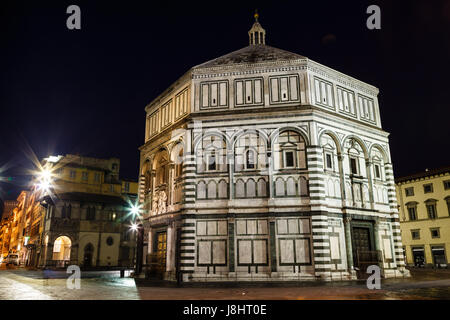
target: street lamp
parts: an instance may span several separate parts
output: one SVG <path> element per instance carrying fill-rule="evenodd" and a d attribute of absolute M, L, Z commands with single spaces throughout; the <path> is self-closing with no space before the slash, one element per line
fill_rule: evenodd
<path fill-rule="evenodd" d="M 142 252 L 139 252 L 143 250 L 143 249 L 140 243 L 143 239 L 142 238 L 142 226 L 138 225 L 137 219 L 141 220 L 141 216 L 140 214 L 141 210 L 141 206 L 138 204 L 134 204 L 130 203 L 130 206 L 129 211 L 132 216 L 132 222 L 130 227 L 130 231 L 132 231 L 136 242 L 134 258 L 135 260 L 135 274 L 139 274 L 141 270 L 141 265 L 140 267 Z"/>
<path fill-rule="evenodd" d="M 44 190 L 42 191 L 48 192 L 52 186 L 52 172 L 47 168 L 42 168 L 40 172 L 37 173 L 37 181 L 36 185 L 39 190 Z"/>

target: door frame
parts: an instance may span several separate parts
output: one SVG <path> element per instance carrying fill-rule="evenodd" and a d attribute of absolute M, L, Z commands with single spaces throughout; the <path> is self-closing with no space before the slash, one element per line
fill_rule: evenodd
<path fill-rule="evenodd" d="M 166 237 L 165 240 L 166 244 L 166 248 L 165 252 L 166 252 L 164 271 L 163 270 L 164 274 L 166 272 L 167 264 L 167 254 L 168 250 L 167 245 L 167 236 L 168 232 L 167 227 L 163 227 L 165 228 L 156 229 L 153 234 L 153 245 L 152 252 L 156 254 L 157 254 L 158 250 L 158 235 L 162 233 L 165 233 Z"/>
<path fill-rule="evenodd" d="M 356 266 L 357 261 L 356 252 L 355 240 L 354 233 L 354 228 L 365 228 L 369 230 L 369 247 L 370 245 L 369 251 L 376 251 L 375 244 L 375 234 L 374 225 L 375 221 L 364 221 L 352 220 L 351 223 L 351 234 L 353 262 L 356 267 L 360 268 L 360 266 Z M 377 260 L 377 264 L 378 266 L 378 262 Z M 362 271 L 365 272 L 365 270 Z"/>

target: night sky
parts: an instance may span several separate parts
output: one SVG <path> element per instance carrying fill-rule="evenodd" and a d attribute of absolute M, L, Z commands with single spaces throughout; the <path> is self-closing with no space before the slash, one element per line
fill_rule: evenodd
<path fill-rule="evenodd" d="M 145 105 L 191 67 L 248 45 L 248 32 L 253 22 L 253 12 L 256 7 L 260 15 L 260 22 L 267 32 L 266 41 L 269 45 L 297 53 L 380 88 L 379 99 L 383 129 L 390 132 L 390 144 L 395 176 L 400 176 L 449 164 L 450 66 L 450 1 L 273 1 L 217 1 L 177 3 L 170 1 L 54 1 L 2 1 L 0 6 L 0 176 L 11 177 L 9 182 L 0 182 L 0 199 L 14 199 L 26 182 L 26 170 L 33 167 L 29 155 L 33 153 L 40 159 L 49 155 L 72 153 L 100 157 L 119 157 L 121 161 L 121 177 L 137 179 L 139 167 L 139 147 L 144 143 Z M 81 30 L 68 30 L 66 26 L 66 7 L 75 3 L 81 7 Z M 371 3 L 381 6 L 381 30 L 368 30 L 366 9 Z"/>

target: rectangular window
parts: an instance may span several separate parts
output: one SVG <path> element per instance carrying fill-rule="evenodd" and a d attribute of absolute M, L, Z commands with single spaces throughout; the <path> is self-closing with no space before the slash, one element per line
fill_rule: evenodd
<path fill-rule="evenodd" d="M 445 191 L 446 190 L 450 189 L 450 180 L 445 181 L 443 182 L 444 186 Z"/>
<path fill-rule="evenodd" d="M 358 95 L 358 100 L 360 108 L 360 118 L 366 121 L 375 122 L 375 118 L 374 105 L 373 99 L 363 96 Z"/>
<path fill-rule="evenodd" d="M 421 239 L 420 238 L 420 230 L 418 229 L 416 230 L 411 230 L 411 235 L 413 240 Z"/>
<path fill-rule="evenodd" d="M 423 185 L 424 191 L 424 193 L 432 193 L 433 191 L 433 184 L 431 183 L 429 184 L 427 184 Z"/>
<path fill-rule="evenodd" d="M 357 158 L 351 157 L 350 160 L 350 164 L 351 174 L 353 174 L 357 175 L 358 173 L 358 169 Z"/>
<path fill-rule="evenodd" d="M 208 171 L 212 171 L 217 170 L 216 163 L 216 157 L 215 153 L 214 153 L 207 155 L 207 165 Z"/>
<path fill-rule="evenodd" d="M 412 187 L 408 187 L 410 188 L 405 188 L 405 194 L 407 197 L 410 196 L 414 196 L 414 188 Z"/>
<path fill-rule="evenodd" d="M 82 172 L 82 180 L 84 181 L 88 181 L 88 172 Z"/>
<path fill-rule="evenodd" d="M 333 99 L 333 89 L 332 84 L 323 80 L 317 78 L 315 79 L 316 95 L 316 103 L 328 106 L 328 107 L 332 107 L 334 106 Z"/>
<path fill-rule="evenodd" d="M 284 156 L 285 161 L 284 166 L 286 168 L 291 168 L 295 166 L 294 159 L 294 151 L 285 151 Z"/>
<path fill-rule="evenodd" d="M 200 86 L 201 93 L 200 94 L 200 104 L 201 108 L 218 107 L 227 106 L 228 102 L 228 81 L 221 81 L 217 82 L 210 82 L 202 83 Z M 180 116 L 187 111 L 187 90 L 185 90 L 177 96 L 178 101 L 177 104 L 177 116 Z M 236 89 L 237 94 L 238 104 L 242 99 L 243 92 L 242 83 L 240 83 Z"/>
<path fill-rule="evenodd" d="M 129 192 L 130 186 L 129 182 L 125 182 L 124 188 L 126 192 Z"/>
<path fill-rule="evenodd" d="M 436 204 L 428 204 L 426 205 L 429 219 L 436 219 L 437 216 L 436 211 Z"/>
<path fill-rule="evenodd" d="M 236 101 L 236 106 L 242 106 L 260 104 L 262 103 L 262 97 L 264 96 L 263 91 L 263 78 L 256 78 L 254 79 L 239 79 L 235 80 Z"/>
<path fill-rule="evenodd" d="M 374 166 L 375 170 L 375 176 L 377 179 L 381 179 L 381 173 L 380 166 L 379 164 L 375 164 Z"/>
<path fill-rule="evenodd" d="M 71 170 L 70 173 L 70 177 L 71 179 L 75 179 L 76 177 L 76 171 L 75 170 Z"/>
<path fill-rule="evenodd" d="M 246 154 L 246 169 L 255 169 L 255 151 L 253 150 L 248 150 Z"/>
<path fill-rule="evenodd" d="M 94 173 L 94 181 L 98 183 L 100 182 L 100 177 L 101 177 L 100 173 Z"/>
<path fill-rule="evenodd" d="M 326 167 L 327 169 L 331 169 L 332 171 L 333 167 L 332 154 L 328 153 L 326 153 Z"/>
<path fill-rule="evenodd" d="M 431 235 L 431 237 L 434 238 L 440 238 L 440 232 L 439 228 L 432 228 L 430 229 Z"/>
<path fill-rule="evenodd" d="M 409 220 L 417 220 L 417 214 L 416 207 L 408 207 Z"/>

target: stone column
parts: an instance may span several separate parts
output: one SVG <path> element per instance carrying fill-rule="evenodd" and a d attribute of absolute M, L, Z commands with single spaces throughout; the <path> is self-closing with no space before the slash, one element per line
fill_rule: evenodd
<path fill-rule="evenodd" d="M 371 171 L 372 162 L 369 160 L 367 158 L 365 162 L 366 166 L 366 170 L 368 181 L 368 188 L 369 196 L 370 208 L 373 209 L 374 209 L 374 205 L 373 188 L 372 172 Z M 364 201 L 364 198 L 363 199 Z"/>
<path fill-rule="evenodd" d="M 175 175 L 174 172 L 175 164 L 172 162 L 169 163 L 169 168 L 168 189 L 168 193 L 169 191 L 168 198 L 168 206 L 170 206 L 174 204 L 174 179 Z"/>
<path fill-rule="evenodd" d="M 234 151 L 232 150 L 228 150 L 227 154 L 227 158 L 229 178 L 229 200 L 232 200 L 234 197 L 234 160 L 235 162 L 234 155 Z"/>
<path fill-rule="evenodd" d="M 346 250 L 347 256 L 347 267 L 350 272 L 354 269 L 353 254 L 352 244 L 351 233 L 351 217 L 347 216 L 343 219 L 345 231 Z"/>
<path fill-rule="evenodd" d="M 268 150 L 267 154 L 268 164 L 268 176 L 269 194 L 269 199 L 273 199 L 274 195 L 274 189 L 273 172 L 274 168 L 273 159 L 273 152 L 269 150 Z"/>
<path fill-rule="evenodd" d="M 173 248 L 174 244 L 173 237 L 174 232 L 173 231 L 173 223 L 172 223 L 168 225 L 167 232 L 167 239 L 166 256 L 166 272 L 170 272 L 170 271 L 174 270 L 174 260 L 172 255 L 174 252 Z"/>
<path fill-rule="evenodd" d="M 343 169 L 343 156 L 340 154 L 337 155 L 338 161 L 338 166 L 340 181 L 341 190 L 341 194 L 342 206 L 346 207 L 346 203 L 345 184 L 345 177 Z"/>
<path fill-rule="evenodd" d="M 381 250 L 379 239 L 379 223 L 378 219 L 376 219 L 374 225 L 374 240 L 375 250 L 377 251 Z"/>

